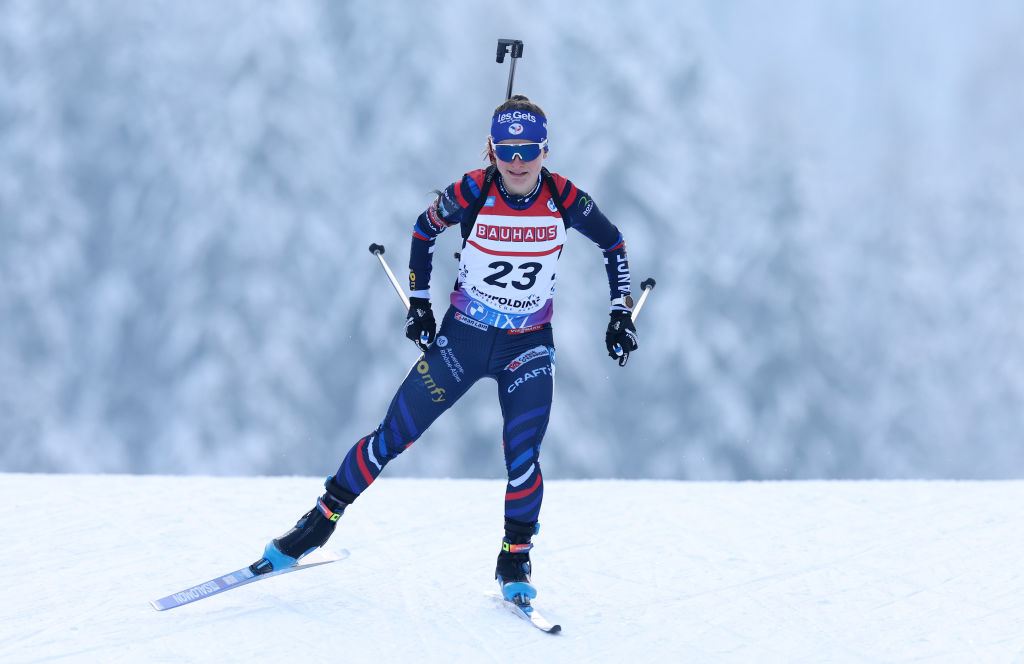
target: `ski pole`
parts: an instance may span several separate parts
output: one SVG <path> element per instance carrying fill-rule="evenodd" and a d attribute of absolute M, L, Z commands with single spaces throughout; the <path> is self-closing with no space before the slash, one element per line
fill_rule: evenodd
<path fill-rule="evenodd" d="M 650 277 L 641 282 L 641 287 L 643 291 L 631 314 L 631 320 L 635 322 L 644 303 L 656 284 L 656 281 Z M 622 358 L 623 352 L 621 345 L 616 344 L 613 349 L 620 357 L 620 366 L 624 366 L 624 362 Z"/>
<path fill-rule="evenodd" d="M 510 99 L 512 95 L 514 75 L 515 75 L 516 60 L 522 57 L 523 51 L 523 42 L 520 40 L 506 39 L 498 39 L 496 59 L 496 63 L 503 63 L 506 54 L 510 54 L 511 58 L 510 63 L 510 69 L 507 89 L 506 100 Z"/>
<path fill-rule="evenodd" d="M 407 311 L 410 307 L 410 303 L 407 297 L 403 291 L 399 283 L 383 257 L 385 249 L 383 245 L 372 243 L 369 247 L 369 251 L 377 257 L 405 307 Z"/>
<path fill-rule="evenodd" d="M 641 287 L 643 290 L 639 300 L 631 313 L 631 319 L 635 322 L 646 299 L 657 283 L 654 278 L 650 277 L 641 283 Z"/>

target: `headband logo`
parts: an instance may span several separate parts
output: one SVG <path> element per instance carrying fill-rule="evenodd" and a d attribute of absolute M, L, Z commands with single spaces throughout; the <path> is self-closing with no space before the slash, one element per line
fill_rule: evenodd
<path fill-rule="evenodd" d="M 517 135 L 521 134 L 524 130 L 523 125 L 517 122 L 509 126 L 508 130 L 511 135 Z"/>
<path fill-rule="evenodd" d="M 496 118 L 498 123 L 514 122 L 521 120 L 533 123 L 537 123 L 537 116 L 529 112 L 516 110 L 516 111 L 508 111 L 500 113 Z"/>

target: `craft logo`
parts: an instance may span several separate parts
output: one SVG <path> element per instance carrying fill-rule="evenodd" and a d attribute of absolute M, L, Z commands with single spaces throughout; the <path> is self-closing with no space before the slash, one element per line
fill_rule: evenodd
<path fill-rule="evenodd" d="M 523 125 L 517 122 L 509 125 L 508 132 L 512 135 L 517 135 L 521 134 L 524 130 Z"/>
<path fill-rule="evenodd" d="M 525 373 L 514 381 L 507 389 L 507 393 L 511 393 L 524 383 L 532 379 L 538 378 L 542 376 L 553 376 L 550 366 L 544 366 Z"/>

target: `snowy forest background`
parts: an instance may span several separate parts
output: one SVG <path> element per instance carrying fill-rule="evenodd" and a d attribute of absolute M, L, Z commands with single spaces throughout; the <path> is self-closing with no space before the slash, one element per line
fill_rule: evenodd
<path fill-rule="evenodd" d="M 525 40 L 514 87 L 546 108 L 552 147 L 548 165 L 586 189 L 627 237 L 636 288 L 649 275 L 659 283 L 638 321 L 641 348 L 622 370 L 604 354 L 607 294 L 599 251 L 574 232 L 562 260 L 555 318 L 558 367 L 556 406 L 542 453 L 548 477 L 730 479 L 911 477 L 1000 478 L 1024 476 L 1024 4 L 1015 0 L 853 1 L 668 0 L 645 2 L 400 3 L 351 1 L 223 2 L 0 0 L 0 471 L 327 475 L 354 441 L 374 428 L 418 352 L 402 335 L 403 309 L 367 246 L 378 241 L 400 277 L 405 271 L 411 223 L 438 189 L 478 165 L 491 111 L 504 97 L 509 67 L 493 60 L 498 36 Z M 500 428 L 494 383 L 485 380 L 391 467 L 392 476 L 501 477 Z M 433 285 L 438 316 L 455 271 L 456 233 L 447 233 L 438 244 Z"/>

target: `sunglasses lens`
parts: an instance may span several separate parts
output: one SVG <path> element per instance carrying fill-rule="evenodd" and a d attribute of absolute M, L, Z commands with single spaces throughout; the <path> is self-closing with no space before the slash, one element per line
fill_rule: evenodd
<path fill-rule="evenodd" d="M 531 161 L 535 159 L 540 155 L 541 147 L 540 143 L 525 143 L 523 144 L 494 144 L 495 154 L 498 159 L 505 162 L 511 162 L 517 155 L 525 162 Z"/>

